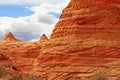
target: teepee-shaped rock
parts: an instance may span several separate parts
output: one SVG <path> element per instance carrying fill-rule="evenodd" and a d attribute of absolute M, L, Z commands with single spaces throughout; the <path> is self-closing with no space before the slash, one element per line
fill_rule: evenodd
<path fill-rule="evenodd" d="M 19 40 L 15 38 L 13 34 L 10 32 L 8 32 L 5 36 L 4 40 L 9 41 L 19 41 Z"/>
<path fill-rule="evenodd" d="M 45 41 L 49 40 L 45 34 L 42 34 L 40 41 Z"/>

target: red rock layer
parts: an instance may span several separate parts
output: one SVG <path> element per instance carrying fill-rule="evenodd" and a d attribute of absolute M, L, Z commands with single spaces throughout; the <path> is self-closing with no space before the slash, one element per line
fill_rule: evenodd
<path fill-rule="evenodd" d="M 0 41 L 0 66 L 5 65 L 12 66 L 16 66 L 19 71 L 17 72 L 28 73 L 30 73 L 28 72 L 32 69 L 34 61 L 39 55 L 41 47 L 40 46 L 40 45 L 34 42 L 26 42 L 10 41 Z"/>
<path fill-rule="evenodd" d="M 42 76 L 46 76 L 48 80 L 89 80 L 94 74 L 99 73 L 104 73 L 109 75 L 109 80 L 115 80 L 120 74 L 120 45 L 120 1 L 118 0 L 71 0 L 71 1 L 68 6 L 64 9 L 60 18 L 60 19 L 56 25 L 50 38 L 50 42 L 46 43 L 43 44 L 42 49 L 39 56 L 35 61 L 34 68 L 34 70 L 36 74 L 40 74 Z"/>
<path fill-rule="evenodd" d="M 104 73 L 109 75 L 109 80 L 116 80 L 116 79 L 120 74 L 120 1 L 118 0 L 71 0 L 71 1 L 68 6 L 64 9 L 59 21 L 56 25 L 56 26 L 51 36 L 51 39 L 45 42 L 41 42 L 41 41 L 33 43 L 15 42 L 4 42 L 6 43 L 1 42 L 0 45 L 0 53 L 3 53 L 10 57 L 9 60 L 12 65 L 16 65 L 22 72 L 41 77 L 41 80 L 89 80 L 94 74 L 99 73 Z M 1 60 L 0 65 L 2 61 L 8 60 L 3 57 L 1 54 L 0 59 Z M 45 41 L 47 39 L 45 35 L 43 35 L 41 39 L 41 40 Z"/>
<path fill-rule="evenodd" d="M 69 4 L 63 11 L 59 21 L 56 25 L 51 36 L 51 40 L 61 38 L 67 37 L 71 38 L 71 37 L 68 36 L 73 36 L 72 38 L 76 38 L 83 39 L 93 38 L 97 40 L 103 40 L 119 42 L 120 40 L 120 7 L 120 1 L 118 0 L 71 0 L 71 2 Z"/>

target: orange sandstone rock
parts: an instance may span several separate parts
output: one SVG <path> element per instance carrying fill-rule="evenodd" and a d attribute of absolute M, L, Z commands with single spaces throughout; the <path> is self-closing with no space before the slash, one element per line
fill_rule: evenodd
<path fill-rule="evenodd" d="M 45 41 L 49 40 L 45 34 L 42 34 L 40 41 Z"/>
<path fill-rule="evenodd" d="M 4 40 L 9 41 L 19 41 L 19 40 L 15 38 L 11 32 L 10 32 L 6 34 Z"/>
<path fill-rule="evenodd" d="M 76 79 L 87 80 L 95 74 L 98 73 L 103 73 L 108 74 L 110 75 L 109 79 L 111 80 L 115 80 L 120 74 L 120 45 L 120 1 L 118 0 L 71 0 L 71 1 L 68 6 L 64 9 L 60 18 L 60 19 L 56 25 L 50 38 L 50 42 L 46 43 L 44 43 L 44 47 L 43 45 L 39 56 L 35 61 L 34 66 L 34 70 L 36 74 L 41 74 L 41 76 L 47 76 L 48 80 L 54 80 L 52 79 L 61 80 L 78 80 Z"/>
<path fill-rule="evenodd" d="M 91 78 L 94 74 L 99 73 L 104 73 L 109 75 L 109 79 L 112 80 L 116 80 L 117 77 L 120 76 L 120 1 L 118 0 L 71 0 L 71 1 L 68 6 L 64 9 L 60 18 L 60 19 L 56 25 L 50 38 L 50 40 L 43 34 L 40 41 L 38 42 L 0 42 L 0 53 L 3 53 L 8 55 L 12 65 L 16 65 L 22 74 L 25 73 L 37 76 L 41 76 L 41 80 L 87 80 Z M 11 33 L 5 38 L 5 40 L 10 38 L 14 39 L 14 35 L 13 37 Z M 3 57 L 1 57 L 1 60 L 3 60 Z M 45 41 L 46 42 L 41 42 L 41 41 Z"/>
<path fill-rule="evenodd" d="M 72 39 L 70 40 L 74 40 L 75 38 L 85 40 L 85 39 L 89 39 L 91 38 L 95 40 L 96 44 L 100 45 L 104 45 L 102 44 L 99 44 L 99 40 L 104 40 L 101 42 L 105 41 L 105 44 L 108 40 L 111 44 L 109 45 L 120 45 L 119 40 L 120 42 L 120 37 L 119 39 L 120 33 L 120 1 L 118 0 L 71 0 L 71 2 L 69 4 L 63 11 L 59 21 L 56 25 L 51 36 L 51 40 L 60 38 L 65 39 L 65 37 L 68 37 L 70 39 L 72 35 Z M 112 43 L 116 42 L 115 43 L 115 44 Z M 66 40 L 68 40 L 67 38 Z"/>

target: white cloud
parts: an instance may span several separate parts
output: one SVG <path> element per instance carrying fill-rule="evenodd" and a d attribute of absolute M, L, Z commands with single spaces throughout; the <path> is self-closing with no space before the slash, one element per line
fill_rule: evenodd
<path fill-rule="evenodd" d="M 39 13 L 43 12 L 42 13 L 50 12 L 54 12 L 61 13 L 61 11 L 66 5 L 66 3 L 58 4 L 60 5 L 55 4 L 43 3 L 42 5 L 33 7 L 32 6 L 31 11 L 33 11 Z"/>
<path fill-rule="evenodd" d="M 34 14 L 33 15 L 25 17 L 16 18 L 2 17 L 0 19 L 1 23 L 0 21 L 0 26 L 2 30 L 0 32 L 3 32 L 1 33 L 5 34 L 10 31 L 11 32 L 13 32 L 17 38 L 24 40 L 26 40 L 39 39 L 41 33 L 44 33 L 48 35 L 49 36 L 53 28 L 55 22 L 56 24 L 57 20 L 54 16 L 47 14 L 42 14 L 38 15 Z M 2 37 L 3 39 L 3 36 Z"/>
<path fill-rule="evenodd" d="M 65 3 L 68 1 L 71 1 L 69 0 L 53 0 L 55 1 L 51 0 L 0 0 L 0 4 L 3 4 L 1 5 L 6 4 L 15 4 L 22 5 L 26 4 L 31 5 L 38 5 L 43 3 L 47 3 L 46 2 L 50 4 L 54 4 Z"/>
<path fill-rule="evenodd" d="M 31 16 L 21 17 L 17 18 L 5 17 L 0 17 L 0 39 L 3 39 L 4 35 L 8 32 L 14 32 L 12 33 L 16 36 L 15 37 L 21 40 L 28 41 L 37 40 L 39 39 L 41 34 L 44 33 L 48 35 L 46 36 L 50 36 L 51 33 L 53 29 L 55 24 L 58 20 L 54 15 L 50 14 L 48 14 L 48 12 L 61 13 L 62 9 L 68 4 L 69 0 L 58 0 L 60 1 L 56 0 L 30 0 L 24 1 L 26 0 L 0 0 L 0 4 L 22 4 L 23 2 L 31 4 L 37 4 L 39 2 L 40 4 L 39 5 L 35 5 L 31 7 L 26 7 L 30 10 L 34 12 Z"/>

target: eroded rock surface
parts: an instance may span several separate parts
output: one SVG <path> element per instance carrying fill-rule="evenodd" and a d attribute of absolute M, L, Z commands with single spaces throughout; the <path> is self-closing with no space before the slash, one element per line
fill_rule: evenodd
<path fill-rule="evenodd" d="M 4 55 L 7 55 L 8 59 L 3 58 L 3 54 L 0 58 L 1 62 L 0 63 L 4 63 L 6 62 L 11 64 L 9 65 L 13 65 L 17 66 L 20 70 L 19 72 L 26 74 L 31 74 L 37 76 L 41 75 L 41 80 L 89 80 L 93 75 L 97 73 L 101 73 L 108 74 L 109 76 L 109 80 L 116 80 L 116 78 L 120 76 L 120 1 L 118 0 L 71 0 L 71 1 L 68 6 L 64 9 L 60 18 L 60 19 L 56 25 L 50 38 L 50 40 L 44 35 L 42 36 L 40 41 L 36 42 L 14 42 L 0 41 L 0 53 L 4 53 Z M 12 38 L 14 38 L 13 35 Z"/>
<path fill-rule="evenodd" d="M 64 9 L 60 18 L 60 19 L 56 25 L 50 38 L 50 42 L 49 43 L 45 43 L 42 49 L 41 53 L 38 58 L 35 62 L 34 67 L 35 72 L 37 72 L 43 76 L 47 76 L 49 80 L 55 79 L 56 80 L 76 80 L 81 78 L 83 80 L 87 80 L 95 74 L 98 73 L 104 73 L 109 75 L 109 80 L 114 80 L 119 76 L 120 76 L 120 47 L 120 1 L 118 0 L 71 0 L 71 1 L 68 6 Z"/>
<path fill-rule="evenodd" d="M 102 42 L 104 41 L 109 43 L 110 41 L 111 45 L 118 45 L 118 44 L 120 40 L 119 35 L 120 37 L 120 5 L 120 1 L 116 0 L 84 0 L 86 1 L 80 0 L 71 0 L 71 2 L 69 4 L 63 11 L 59 21 L 56 25 L 51 36 L 51 39 L 56 39 L 60 38 L 65 39 L 66 36 L 67 37 L 66 40 L 68 40 L 68 38 L 74 38 L 70 40 L 75 40 L 75 38 L 79 39 L 78 38 L 83 40 L 92 38 L 93 39 L 97 41 L 95 43 L 99 45 L 99 40 L 103 40 Z"/>

